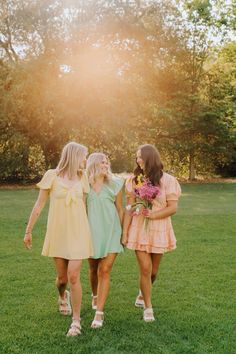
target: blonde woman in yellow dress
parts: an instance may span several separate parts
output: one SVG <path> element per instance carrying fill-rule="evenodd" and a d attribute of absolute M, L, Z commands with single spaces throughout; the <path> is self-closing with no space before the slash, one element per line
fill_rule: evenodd
<path fill-rule="evenodd" d="M 47 171 L 37 186 L 40 190 L 38 198 L 31 213 L 26 229 L 24 239 L 24 243 L 27 249 L 32 248 L 32 234 L 33 228 L 43 208 L 48 197 L 50 197 L 50 203 L 48 215 L 47 229 L 42 252 L 42 255 L 54 258 L 57 275 L 56 284 L 59 294 L 59 309 L 62 315 L 69 315 L 73 312 L 73 317 L 71 325 L 66 336 L 76 336 L 81 333 L 80 318 L 80 312 L 82 297 L 82 292 L 80 280 L 80 272 L 83 259 L 86 259 L 93 255 L 93 250 L 85 204 L 85 196 L 89 191 L 89 186 L 87 178 L 83 171 L 86 162 L 87 148 L 74 142 L 69 142 L 63 149 L 60 161 L 56 169 L 52 169 Z M 70 293 L 66 288 L 69 282 L 71 294 L 71 298 L 72 310 L 70 303 Z"/>

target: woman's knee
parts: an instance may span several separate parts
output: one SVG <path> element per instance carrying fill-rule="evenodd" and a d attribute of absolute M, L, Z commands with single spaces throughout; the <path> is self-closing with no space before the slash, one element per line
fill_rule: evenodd
<path fill-rule="evenodd" d="M 68 280 L 69 284 L 74 285 L 79 281 L 79 273 L 74 271 L 69 271 L 68 274 Z"/>
<path fill-rule="evenodd" d="M 151 277 L 152 275 L 152 270 L 151 266 L 142 266 L 140 269 L 141 275 L 147 277 Z"/>
<path fill-rule="evenodd" d="M 57 283 L 60 285 L 66 285 L 68 281 L 67 274 L 61 274 L 63 275 L 58 275 L 57 278 Z"/>
<path fill-rule="evenodd" d="M 98 276 L 102 278 L 106 278 L 109 277 L 111 269 L 111 268 L 107 266 L 102 266 L 98 268 Z"/>

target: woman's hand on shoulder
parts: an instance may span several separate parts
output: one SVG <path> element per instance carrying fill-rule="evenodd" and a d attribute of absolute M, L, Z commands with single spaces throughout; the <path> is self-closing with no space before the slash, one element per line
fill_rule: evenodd
<path fill-rule="evenodd" d="M 28 248 L 28 250 L 32 248 L 32 233 L 30 232 L 26 233 L 25 234 L 24 239 L 23 241 L 26 248 L 27 250 Z"/>

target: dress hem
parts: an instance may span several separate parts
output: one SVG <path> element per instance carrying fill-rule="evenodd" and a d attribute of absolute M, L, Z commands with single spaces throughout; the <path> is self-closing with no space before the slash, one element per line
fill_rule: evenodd
<path fill-rule="evenodd" d="M 94 259 L 99 259 L 107 257 L 109 254 L 119 254 L 124 252 L 123 248 L 121 251 L 111 251 L 106 253 L 105 255 L 101 256 L 97 257 L 99 256 L 92 256 L 89 258 Z"/>
<path fill-rule="evenodd" d="M 149 245 L 142 245 L 134 243 L 128 243 L 125 247 L 131 250 L 143 251 L 148 253 L 163 254 L 169 252 L 170 252 L 176 249 L 176 244 L 171 245 L 167 247 L 157 247 Z"/>
<path fill-rule="evenodd" d="M 88 259 L 92 257 L 91 255 L 87 256 L 77 257 L 67 257 L 59 255 L 52 255 L 44 254 L 42 253 L 41 255 L 46 257 L 53 258 L 60 258 L 68 260 L 81 260 Z"/>

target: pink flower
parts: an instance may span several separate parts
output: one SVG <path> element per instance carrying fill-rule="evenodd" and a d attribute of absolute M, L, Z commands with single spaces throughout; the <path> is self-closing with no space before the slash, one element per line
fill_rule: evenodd
<path fill-rule="evenodd" d="M 142 185 L 135 188 L 134 191 L 137 197 L 146 202 L 149 204 L 151 204 L 151 203 L 156 197 L 156 196 L 160 194 L 160 190 L 158 186 L 154 186 L 148 179 L 145 179 Z M 149 206 L 151 205 L 147 205 Z"/>

